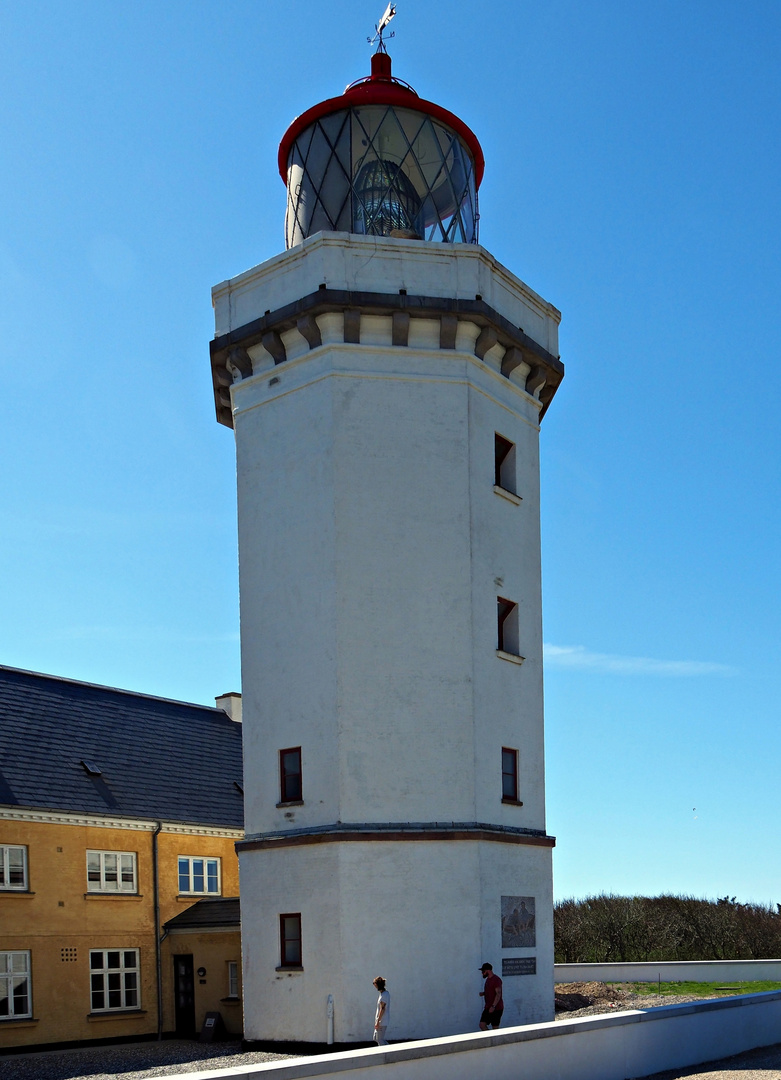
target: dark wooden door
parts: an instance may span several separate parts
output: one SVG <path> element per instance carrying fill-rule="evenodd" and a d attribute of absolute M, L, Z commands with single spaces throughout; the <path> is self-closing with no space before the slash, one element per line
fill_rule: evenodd
<path fill-rule="evenodd" d="M 176 1036 L 184 1038 L 194 1038 L 196 1033 L 195 1024 L 194 983 L 193 955 L 177 955 L 173 956 L 174 968 L 175 1014 Z"/>

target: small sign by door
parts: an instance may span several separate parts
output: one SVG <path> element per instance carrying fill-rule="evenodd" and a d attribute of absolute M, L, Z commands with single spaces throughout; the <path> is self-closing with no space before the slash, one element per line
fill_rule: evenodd
<path fill-rule="evenodd" d="M 199 1038 L 199 1042 L 212 1042 L 216 1039 L 223 1038 L 225 1031 L 224 1024 L 220 1012 L 207 1012 L 204 1021 Z"/>

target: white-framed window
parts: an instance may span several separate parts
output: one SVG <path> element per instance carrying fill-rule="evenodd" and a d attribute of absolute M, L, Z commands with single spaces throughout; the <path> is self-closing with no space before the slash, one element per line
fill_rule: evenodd
<path fill-rule="evenodd" d="M 237 998 L 239 995 L 239 974 L 238 970 L 239 966 L 237 961 L 227 961 L 228 987 L 228 992 L 227 996 L 230 998 Z"/>
<path fill-rule="evenodd" d="M 24 891 L 28 889 L 27 878 L 27 847 L 20 845 L 0 845 L 0 890 L 17 890 Z"/>
<path fill-rule="evenodd" d="M 109 949 L 107 950 L 90 950 L 90 1003 L 92 1012 L 100 1012 L 140 1008 L 139 949 Z"/>
<path fill-rule="evenodd" d="M 220 894 L 221 889 L 220 874 L 220 859 L 188 856 L 179 856 L 178 863 L 179 894 Z"/>
<path fill-rule="evenodd" d="M 12 952 L 0 952 L 0 1022 L 5 1019 L 32 1017 L 32 1006 L 30 970 L 30 951 L 14 951 Z"/>
<path fill-rule="evenodd" d="M 118 852 L 87 850 L 87 879 L 89 892 L 128 892 L 133 893 L 137 891 L 136 863 L 136 854 L 129 852 Z"/>

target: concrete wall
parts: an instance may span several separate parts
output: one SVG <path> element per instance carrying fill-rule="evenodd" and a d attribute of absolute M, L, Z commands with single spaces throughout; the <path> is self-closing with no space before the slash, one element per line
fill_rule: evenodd
<path fill-rule="evenodd" d="M 580 981 L 628 982 L 655 982 L 660 979 L 664 982 L 690 981 L 695 982 L 720 982 L 726 985 L 742 982 L 765 981 L 781 982 L 781 960 L 768 959 L 739 961 L 680 961 L 637 963 L 581 964 L 555 964 L 555 983 L 566 983 Z"/>
<path fill-rule="evenodd" d="M 199 1073 L 196 1080 L 216 1080 L 230 1076 L 231 1080 L 297 1080 L 304 1077 L 314 1080 L 347 1076 L 370 1080 L 374 1068 L 382 1067 L 382 1077 L 391 1080 L 476 1080 L 479 1076 L 496 1080 L 619 1080 L 647 1076 L 659 1071 L 698 1064 L 777 1042 L 781 1025 L 781 991 L 689 1005 L 672 1006 L 599 1017 L 534 1025 L 491 1033 L 465 1035 L 405 1045 L 346 1052 L 342 1054 Z"/>

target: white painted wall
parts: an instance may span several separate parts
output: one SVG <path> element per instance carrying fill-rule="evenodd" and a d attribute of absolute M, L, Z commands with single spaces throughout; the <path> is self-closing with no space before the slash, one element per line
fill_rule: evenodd
<path fill-rule="evenodd" d="M 494 258 L 484 247 L 467 244 L 449 244 L 332 232 L 315 234 L 299 245 L 212 288 L 216 335 L 221 335 L 311 293 L 325 283 L 328 288 L 393 293 L 404 287 L 408 293 L 473 300 L 477 294 L 551 353 L 558 357 L 558 326 L 561 313 Z"/>
<path fill-rule="evenodd" d="M 375 975 L 386 977 L 391 995 L 390 1038 L 397 1040 L 446 1036 L 477 1030 L 482 1006 L 480 964 L 490 957 L 499 971 L 501 956 L 537 956 L 537 975 L 508 977 L 504 979 L 505 1025 L 551 1019 L 553 999 L 550 850 L 477 842 L 380 842 L 325 844 L 241 854 L 242 929 L 245 989 L 245 1038 L 260 1038 L 255 1032 L 273 1030 L 275 1039 L 308 1042 L 325 1042 L 327 996 L 333 994 L 335 1042 L 371 1041 L 376 992 L 370 983 Z M 499 930 L 500 897 L 517 892 L 538 897 L 537 949 L 501 950 Z M 303 972 L 275 972 L 277 941 L 276 912 L 302 912 Z"/>
<path fill-rule="evenodd" d="M 232 386 L 238 479 L 246 835 L 250 838 L 333 824 L 475 822 L 545 831 L 539 527 L 538 401 L 469 351 L 479 328 L 461 325 L 458 350 L 440 351 L 437 320 L 412 320 L 409 347 L 391 346 L 391 318 L 366 316 L 359 345 L 342 342 L 338 314 L 321 317 L 324 345 L 311 351 L 286 338 L 289 360 L 271 370 L 253 349 L 254 375 Z M 323 1041 L 327 994 L 335 994 L 337 1042 L 370 1038 L 372 976 L 384 973 L 392 989 L 395 1038 L 414 1038 L 470 1030 L 479 1018 L 480 961 L 490 960 L 500 972 L 502 956 L 535 955 L 539 974 L 507 979 L 508 1022 L 550 1019 L 553 1014 L 550 849 L 471 841 L 327 844 L 240 853 L 246 1038 Z M 478 292 L 518 323 L 536 325 L 548 348 L 554 341 L 558 315 L 480 248 L 321 235 L 215 291 L 219 332 L 317 289 L 322 280 L 330 286 L 453 296 Z M 500 950 L 500 896 L 535 896 L 538 946 L 533 950 Z M 302 912 L 304 973 L 279 973 L 278 913 Z M 302 746 L 304 805 L 278 808 L 278 749 Z M 519 602 L 521 666 L 496 655 L 496 596 Z M 494 493 L 494 435 L 497 431 L 516 444 L 518 505 Z M 520 750 L 520 807 L 501 802 L 501 746 Z"/>
<path fill-rule="evenodd" d="M 776 1044 L 781 1026 L 781 992 L 736 997 L 722 1001 L 677 1006 L 521 1027 L 493 1033 L 464 1035 L 415 1043 L 249 1066 L 242 1069 L 218 1069 L 200 1073 L 193 1080 L 262 1080 L 334 1079 L 342 1076 L 370 1080 L 376 1067 L 382 1069 L 381 1077 L 393 1080 L 474 1080 L 480 1076 L 496 1080 L 623 1080 L 712 1061 L 758 1047 Z"/>

